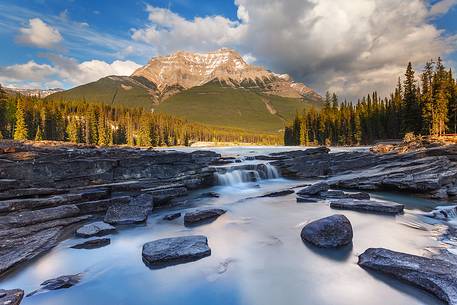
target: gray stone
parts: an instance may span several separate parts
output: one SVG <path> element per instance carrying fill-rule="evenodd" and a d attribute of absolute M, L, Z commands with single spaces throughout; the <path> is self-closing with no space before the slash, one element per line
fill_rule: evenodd
<path fill-rule="evenodd" d="M 189 212 L 184 215 L 184 223 L 186 226 L 199 224 L 200 223 L 213 221 L 225 213 L 226 213 L 226 210 L 213 208 L 214 209 L 196 210 L 198 211 Z"/>
<path fill-rule="evenodd" d="M 93 249 L 100 248 L 106 246 L 110 244 L 110 239 L 108 238 L 101 238 L 97 239 L 93 239 L 80 243 L 71 246 L 71 248 L 78 249 Z"/>
<path fill-rule="evenodd" d="M 362 267 L 378 271 L 389 275 L 419 287 L 435 295 L 440 299 L 452 305 L 457 305 L 457 265 L 451 263 L 447 261 L 422 257 L 393 251 L 381 248 L 370 248 L 360 255 L 358 263 Z"/>
<path fill-rule="evenodd" d="M 18 305 L 20 304 L 22 300 L 24 295 L 24 291 L 20 289 L 16 289 L 8 290 L 0 289 L 0 304 L 5 305 Z"/>
<path fill-rule="evenodd" d="M 102 236 L 110 234 L 116 231 L 115 227 L 107 223 L 100 221 L 92 223 L 88 224 L 87 224 L 83 226 L 76 231 L 76 236 L 86 238 L 97 236 Z"/>
<path fill-rule="evenodd" d="M 329 189 L 329 185 L 325 182 L 319 182 L 304 188 L 297 192 L 298 195 L 303 196 L 309 196 L 318 195 L 319 193 L 327 191 Z"/>
<path fill-rule="evenodd" d="M 352 242 L 353 234 L 352 226 L 349 220 L 343 215 L 334 215 L 317 220 L 305 225 L 301 232 L 301 237 L 304 242 L 308 242 L 316 246 L 324 248 L 334 248 L 346 245 Z"/>
<path fill-rule="evenodd" d="M 297 196 L 296 201 L 299 203 L 316 203 L 320 201 L 321 201 L 321 199 L 316 197 L 302 196 Z"/>
<path fill-rule="evenodd" d="M 11 213 L 6 216 L 0 216 L 0 229 L 26 226 L 54 220 L 64 218 L 78 216 L 80 211 L 76 205 L 64 205 L 59 207 L 47 208 L 38 210 L 26 211 Z"/>
<path fill-rule="evenodd" d="M 379 213 L 390 214 L 398 214 L 403 213 L 404 205 L 396 203 L 390 202 L 385 202 L 370 200 L 340 199 L 342 200 L 335 200 L 330 202 L 330 207 L 336 209 L 341 209 L 362 211 Z"/>
<path fill-rule="evenodd" d="M 40 289 L 34 291 L 28 294 L 27 297 L 31 296 L 37 293 L 38 292 L 48 290 L 57 290 L 62 289 L 69 288 L 77 284 L 81 281 L 83 275 L 84 274 L 80 273 L 79 274 L 71 275 L 66 275 L 62 276 L 52 279 L 44 281 L 41 285 Z"/>
<path fill-rule="evenodd" d="M 104 218 L 104 222 L 114 225 L 123 225 L 144 223 L 147 219 L 149 211 L 149 209 L 141 206 L 129 205 L 113 205 L 108 209 Z"/>
<path fill-rule="evenodd" d="M 144 244 L 142 252 L 143 261 L 150 267 L 154 268 L 158 268 L 176 264 L 198 260 L 204 257 L 211 255 L 211 251 L 208 245 L 207 237 L 198 235 L 196 236 L 187 236 L 161 239 Z"/>
<path fill-rule="evenodd" d="M 169 214 L 163 217 L 163 220 L 171 221 L 180 217 L 181 217 L 181 213 L 172 213 L 174 214 Z"/>
<path fill-rule="evenodd" d="M 265 194 L 260 197 L 277 197 L 286 196 L 294 193 L 295 191 L 291 189 L 287 189 L 287 190 L 278 191 Z"/>

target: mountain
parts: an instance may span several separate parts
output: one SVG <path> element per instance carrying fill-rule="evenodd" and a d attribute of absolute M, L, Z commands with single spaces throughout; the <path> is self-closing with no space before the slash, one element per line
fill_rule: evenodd
<path fill-rule="evenodd" d="M 50 95 L 48 99 L 71 100 L 85 100 L 89 102 L 99 102 L 151 108 L 155 111 L 168 113 L 206 124 L 240 128 L 262 132 L 276 132 L 284 127 L 284 123 L 306 107 L 313 105 L 320 107 L 322 98 L 315 91 L 301 83 L 294 82 L 288 75 L 277 74 L 260 67 L 248 64 L 243 59 L 236 51 L 224 48 L 214 52 L 204 53 L 178 52 L 172 55 L 153 58 L 144 66 L 138 69 L 130 76 L 108 76 L 97 81 L 62 92 Z"/>
<path fill-rule="evenodd" d="M 31 96 L 44 98 L 52 94 L 63 91 L 65 90 L 60 88 L 42 89 L 34 89 L 20 88 L 16 88 L 2 87 L 4 91 L 8 94 L 13 95 L 19 94 L 27 96 Z"/>

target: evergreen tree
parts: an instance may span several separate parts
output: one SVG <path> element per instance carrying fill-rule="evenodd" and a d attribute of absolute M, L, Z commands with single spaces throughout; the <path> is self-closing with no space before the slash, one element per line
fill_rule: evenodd
<path fill-rule="evenodd" d="M 405 75 L 404 87 L 403 106 L 403 123 L 404 123 L 402 131 L 405 134 L 409 132 L 418 133 L 420 132 L 420 123 L 419 118 L 421 117 L 419 103 L 417 99 L 417 90 L 416 86 L 415 73 L 410 62 L 407 67 Z"/>
<path fill-rule="evenodd" d="M 35 141 L 42 141 L 43 139 L 43 134 L 41 130 L 41 126 L 39 124 L 35 135 Z"/>
<path fill-rule="evenodd" d="M 28 136 L 28 130 L 25 119 L 25 114 L 23 102 L 20 98 L 17 102 L 16 117 L 16 121 L 14 135 L 14 140 L 26 140 Z"/>

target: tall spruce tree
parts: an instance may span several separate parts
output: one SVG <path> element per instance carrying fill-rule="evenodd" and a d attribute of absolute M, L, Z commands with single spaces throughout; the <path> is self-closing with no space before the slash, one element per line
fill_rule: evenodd
<path fill-rule="evenodd" d="M 25 114 L 24 105 L 22 99 L 23 98 L 19 98 L 16 105 L 16 119 L 14 135 L 14 140 L 26 140 L 28 137 L 28 130 L 25 119 Z"/>

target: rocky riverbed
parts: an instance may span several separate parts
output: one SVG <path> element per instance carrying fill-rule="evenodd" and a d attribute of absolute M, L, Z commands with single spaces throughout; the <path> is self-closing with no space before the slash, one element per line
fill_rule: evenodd
<path fill-rule="evenodd" d="M 125 265 L 133 264 L 129 269 L 148 282 L 148 271 L 178 280 L 179 276 L 172 270 L 195 270 L 202 267 L 212 281 L 233 268 L 241 272 L 235 265 L 251 262 L 263 276 L 281 287 L 285 277 L 291 277 L 310 286 L 306 296 L 290 287 L 290 298 L 268 292 L 269 298 L 258 296 L 247 303 L 227 297 L 227 304 L 277 303 L 288 299 L 291 305 L 307 299 L 312 304 L 354 304 L 359 298 L 328 302 L 316 294 L 316 283 L 329 280 L 330 274 L 317 270 L 335 270 L 343 280 L 372 293 L 363 296 L 371 304 L 378 293 L 390 295 L 392 304 L 419 304 L 412 300 L 430 298 L 414 290 L 412 299 L 381 288 L 359 267 L 359 271 L 333 263 L 354 260 L 360 255 L 360 267 L 377 270 L 427 290 L 449 304 L 457 304 L 452 286 L 456 279 L 452 272 L 439 275 L 439 268 L 452 270 L 454 255 L 444 249 L 455 236 L 454 231 L 443 227 L 457 211 L 449 203 L 457 194 L 457 148 L 453 146 L 416 147 L 411 150 L 365 150 L 330 152 L 326 147 L 244 156 L 223 156 L 213 151 L 161 151 L 120 148 L 109 149 L 71 146 L 51 146 L 0 141 L 0 234 L 3 238 L 0 249 L 0 271 L 3 277 L 14 278 L 18 267 L 36 264 L 36 260 L 64 260 L 59 252 L 78 257 L 78 269 L 62 264 L 57 274 L 43 278 L 33 286 L 9 285 L 0 296 L 0 302 L 13 298 L 19 305 L 25 293 L 11 288 L 22 288 L 29 293 L 24 304 L 47 304 L 46 291 L 60 289 L 56 297 L 68 304 L 78 304 L 85 286 L 104 288 L 97 281 L 98 268 L 82 262 L 80 256 L 91 263 L 96 257 Z M 394 191 L 442 200 L 446 208 L 438 208 L 433 202 L 425 211 L 415 212 L 406 204 L 380 198 L 372 191 Z M 174 297 L 160 290 L 154 290 L 160 304 L 172 304 L 179 295 L 195 298 L 195 304 L 207 304 L 212 297 L 202 299 L 193 294 L 177 293 Z M 318 281 L 313 284 L 297 275 L 294 267 L 304 259 L 310 264 L 302 270 Z M 117 279 L 117 274 L 124 278 L 132 275 L 120 270 L 105 281 L 110 285 L 122 285 Z M 132 289 L 138 304 L 146 304 L 148 293 Z M 119 297 L 114 293 L 105 300 L 95 298 L 92 303 L 119 302 Z M 379 246 L 403 252 L 371 251 L 361 255 L 366 249 Z M 419 262 L 428 268 L 404 269 L 413 262 Z M 433 287 L 422 282 L 431 275 L 437 278 Z M 257 283 L 263 292 L 271 287 L 266 283 Z M 427 257 L 423 257 L 425 248 L 436 248 Z M 242 274 L 232 274 L 228 277 L 238 282 Z M 259 259 L 268 261 L 276 269 L 259 263 Z M 288 270 L 281 278 L 276 278 L 278 270 Z M 223 286 L 216 285 L 214 289 L 229 293 Z M 418 234 L 421 230 L 436 233 Z M 122 259 L 115 256 L 126 252 Z M 138 258 L 146 270 L 133 258 Z M 429 303 L 439 304 L 432 298 Z M 202 280 L 195 279 L 194 286 Z M 252 260 L 256 253 L 261 256 Z"/>

